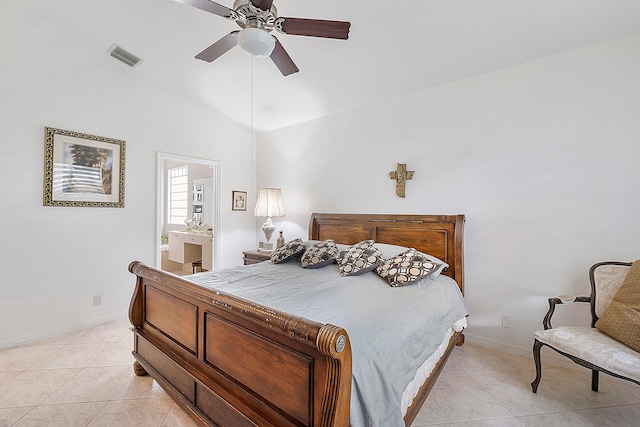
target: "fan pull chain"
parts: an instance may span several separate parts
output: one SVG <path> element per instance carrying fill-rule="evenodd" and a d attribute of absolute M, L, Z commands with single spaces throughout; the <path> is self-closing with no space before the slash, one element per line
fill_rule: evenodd
<path fill-rule="evenodd" d="M 254 57 L 251 58 L 250 77 L 250 142 L 250 185 L 251 193 L 255 195 L 254 158 L 254 148 L 253 131 L 254 109 Z"/>

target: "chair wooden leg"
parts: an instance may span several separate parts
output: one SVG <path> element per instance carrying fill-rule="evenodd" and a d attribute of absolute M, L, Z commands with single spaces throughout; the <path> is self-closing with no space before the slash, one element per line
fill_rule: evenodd
<path fill-rule="evenodd" d="M 537 393 L 538 386 L 541 380 L 541 363 L 540 356 L 541 348 L 543 344 L 535 338 L 533 348 L 533 353 L 536 370 L 536 378 L 531 384 L 532 389 L 533 393 Z"/>
<path fill-rule="evenodd" d="M 592 370 L 592 390 L 596 392 L 598 391 L 599 381 L 599 371 L 595 370 Z"/>

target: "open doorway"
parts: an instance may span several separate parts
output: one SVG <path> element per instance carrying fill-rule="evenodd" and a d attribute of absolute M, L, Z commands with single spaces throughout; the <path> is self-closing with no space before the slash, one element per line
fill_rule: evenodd
<path fill-rule="evenodd" d="M 184 275 L 199 271 L 215 269 L 219 262 L 219 254 L 217 233 L 219 229 L 219 202 L 220 162 L 211 160 L 159 152 L 157 156 L 157 199 L 156 218 L 157 222 L 156 267 L 175 274 Z"/>

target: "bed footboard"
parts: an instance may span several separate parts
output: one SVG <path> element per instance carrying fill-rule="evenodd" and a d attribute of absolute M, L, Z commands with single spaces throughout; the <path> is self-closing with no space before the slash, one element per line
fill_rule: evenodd
<path fill-rule="evenodd" d="M 201 425 L 242 426 L 348 426 L 351 385 L 351 348 L 347 332 L 340 327 L 314 322 L 227 294 L 204 289 L 184 279 L 137 262 L 132 262 L 128 269 L 138 277 L 129 312 L 134 334 L 135 371 L 137 375 L 148 373 Z"/>

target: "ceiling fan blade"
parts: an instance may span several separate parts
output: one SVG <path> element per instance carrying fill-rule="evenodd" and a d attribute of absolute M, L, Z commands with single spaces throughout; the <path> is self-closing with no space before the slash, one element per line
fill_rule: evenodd
<path fill-rule="evenodd" d="M 350 22 L 341 21 L 321 20 L 298 18 L 282 18 L 281 26 L 282 32 L 287 34 L 296 35 L 318 37 L 340 39 L 348 39 L 350 26 Z"/>
<path fill-rule="evenodd" d="M 274 0 L 250 0 L 253 5 L 257 8 L 264 11 L 269 11 L 271 8 L 273 1 Z"/>
<path fill-rule="evenodd" d="M 214 14 L 222 17 L 229 18 L 233 15 L 234 11 L 226 7 L 211 1 L 207 0 L 174 0 L 176 1 Z"/>
<path fill-rule="evenodd" d="M 198 59 L 209 62 L 213 61 L 237 45 L 237 35 L 239 31 L 233 31 L 216 42 L 198 54 L 195 58 Z"/>
<path fill-rule="evenodd" d="M 275 39 L 276 44 L 274 49 L 270 56 L 272 60 L 277 67 L 284 76 L 298 72 L 299 70 L 279 41 Z"/>

